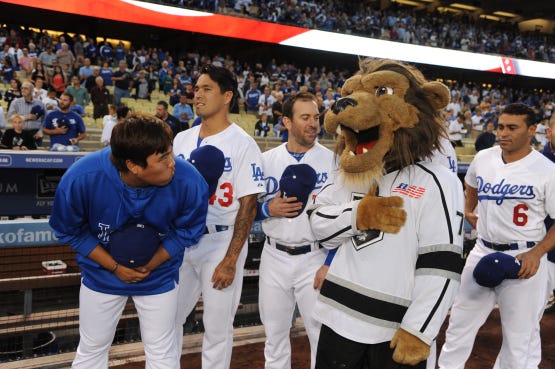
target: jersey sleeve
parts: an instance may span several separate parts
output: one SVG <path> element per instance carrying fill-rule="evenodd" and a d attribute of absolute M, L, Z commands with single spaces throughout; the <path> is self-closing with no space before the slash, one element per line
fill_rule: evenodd
<path fill-rule="evenodd" d="M 188 176 L 187 187 L 179 191 L 183 195 L 181 201 L 179 201 L 180 209 L 176 218 L 172 221 L 171 230 L 167 237 L 163 242 L 163 246 L 172 257 L 179 253 L 183 252 L 185 248 L 192 246 L 198 243 L 203 235 L 205 230 L 207 210 L 208 210 L 208 186 L 200 174 L 195 170 L 190 170 Z"/>
<path fill-rule="evenodd" d="M 431 344 L 437 335 L 451 306 L 460 284 L 460 276 L 463 266 L 462 252 L 463 240 L 463 232 L 462 225 L 463 219 L 464 197 L 461 184 L 458 178 L 449 174 L 442 177 L 435 177 L 435 183 L 428 186 L 424 203 L 417 214 L 417 259 L 415 273 L 415 282 L 412 295 L 412 300 L 400 326 L 426 343 Z"/>
<path fill-rule="evenodd" d="M 68 244 L 78 253 L 86 257 L 99 243 L 97 236 L 90 231 L 87 215 L 84 210 L 88 208 L 87 204 L 95 200 L 89 198 L 86 186 L 81 186 L 80 181 L 73 179 L 65 181 L 63 176 L 62 179 L 56 190 L 55 195 L 54 202 L 49 223 L 51 227 L 55 230 L 56 237 L 63 243 Z"/>
<path fill-rule="evenodd" d="M 331 184 L 323 189 L 317 196 L 313 204 L 308 207 L 307 212 L 312 230 L 320 245 L 326 248 L 331 249 L 338 248 L 345 240 L 360 233 L 356 227 L 356 218 L 359 200 L 342 203 L 337 202 L 337 194 L 335 191 L 335 185 Z"/>
<path fill-rule="evenodd" d="M 248 195 L 261 193 L 265 192 L 265 186 L 262 162 L 262 156 L 259 147 L 253 139 L 243 142 L 246 146 L 241 152 L 236 162 L 239 166 L 234 174 L 235 178 L 234 191 L 236 191 L 236 197 L 241 198 Z"/>

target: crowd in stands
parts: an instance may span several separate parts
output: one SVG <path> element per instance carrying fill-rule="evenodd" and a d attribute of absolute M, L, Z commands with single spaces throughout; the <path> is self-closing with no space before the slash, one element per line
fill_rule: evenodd
<path fill-rule="evenodd" d="M 287 0 L 283 1 L 265 0 L 161 0 L 162 3 L 214 12 L 224 13 L 231 12 L 263 21 L 369 37 L 428 46 L 482 53 L 488 53 L 546 62 L 555 62 L 555 36 L 537 32 L 521 32 L 517 23 L 503 22 L 479 18 L 468 13 L 455 13 L 420 10 L 393 2 L 386 10 L 375 9 L 364 2 L 351 2 L 334 0 L 310 1 Z"/>
<path fill-rule="evenodd" d="M 22 31 L 18 28 L 0 30 L 5 35 L 2 59 L 12 67 L 2 69 L 4 87 L 0 92 L 8 107 L 13 99 L 21 96 L 21 81 L 31 81 L 35 87 L 35 97 L 43 102 L 47 111 L 56 109 L 57 99 L 64 90 L 73 94 L 79 116 L 86 113 L 78 107 L 102 102 L 104 109 L 98 110 L 95 104 L 94 119 L 101 118 L 108 113 L 108 104 L 114 101 L 117 106 L 123 98 L 150 99 L 154 89 L 170 107 L 169 112 L 184 126 L 192 125 L 195 117 L 193 106 L 194 86 L 200 65 L 210 63 L 228 68 L 238 77 L 240 104 L 233 112 L 238 113 L 240 109 L 261 118 L 256 127 L 250 134 L 282 136 L 286 132 L 280 124 L 282 102 L 299 91 L 308 91 L 316 94 L 322 117 L 340 95 L 341 85 L 354 71 L 336 69 L 321 65 L 306 67 L 293 63 L 278 61 L 274 58 L 269 61 L 255 60 L 242 60 L 230 55 L 210 54 L 186 50 L 177 52 L 180 57 L 160 48 L 136 45 L 126 48 L 121 42 L 117 45 L 112 45 L 106 41 L 95 43 L 92 38 L 79 35 L 71 37 L 65 33 L 53 39 L 47 32 Z M 534 107 L 538 114 L 538 121 L 549 118 L 553 111 L 555 99 L 554 91 L 546 89 L 527 90 L 469 82 L 454 82 L 449 85 L 453 99 L 445 113 L 448 130 L 451 122 L 457 120 L 464 129 L 482 131 L 489 121 L 496 123 L 496 115 L 505 104 L 513 102 L 522 102 Z M 0 111 L 0 127 L 5 128 L 4 112 Z M 104 86 L 112 86 L 109 93 Z"/>

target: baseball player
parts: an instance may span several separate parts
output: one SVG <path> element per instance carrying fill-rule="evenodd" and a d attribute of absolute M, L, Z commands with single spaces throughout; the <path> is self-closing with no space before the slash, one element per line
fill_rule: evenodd
<path fill-rule="evenodd" d="M 499 307 L 503 337 L 503 341 L 495 367 L 501 369 L 537 369 L 541 358 L 539 323 L 545 303 L 547 284 L 546 252 L 555 246 L 555 231 L 553 226 L 547 234 L 543 222 L 548 214 L 552 219 L 555 215 L 555 165 L 529 146 L 535 129 L 535 114 L 531 108 L 523 104 L 508 104 L 499 117 L 497 134 L 499 146 L 480 151 L 474 158 L 465 177 L 466 187 L 465 216 L 469 223 L 477 229 L 478 238 L 475 246 L 468 256 L 462 275 L 461 286 L 452 309 L 445 341 L 438 362 L 441 369 L 462 369 L 471 352 L 477 331 L 487 318 L 496 303 Z M 482 287 L 473 279 L 473 270 L 482 257 L 498 251 L 514 256 L 521 261 L 519 279 L 503 281 L 497 288 Z M 477 204 L 477 213 L 473 213 Z"/>
<path fill-rule="evenodd" d="M 77 251 L 77 261 L 82 271 L 79 319 L 80 342 L 71 368 L 108 369 L 108 354 L 120 316 L 130 295 L 138 312 L 142 340 L 145 350 L 147 368 L 172 369 L 179 367 L 179 357 L 175 355 L 175 316 L 177 308 L 177 285 L 184 248 L 196 244 L 204 232 L 208 198 L 206 182 L 192 165 L 180 160 L 174 161 L 170 134 L 166 131 L 164 123 L 152 117 L 136 115 L 115 126 L 111 138 L 111 146 L 85 156 L 68 169 L 57 188 L 50 223 L 60 241 L 68 244 Z M 153 229 L 159 241 L 153 237 Z"/>
<path fill-rule="evenodd" d="M 327 184 L 332 181 L 334 170 L 334 154 L 329 150 L 315 141 L 319 132 L 319 114 L 315 96 L 309 93 L 302 92 L 284 102 L 283 120 L 289 132 L 288 142 L 268 151 L 263 154 L 263 164 L 266 183 L 266 196 L 262 198 L 259 214 L 263 217 L 262 228 L 267 237 L 261 256 L 259 284 L 259 309 L 266 336 L 265 351 L 265 369 L 291 369 L 290 327 L 291 317 L 297 303 L 304 322 L 311 349 L 311 368 L 314 368 L 320 324 L 313 316 L 312 312 L 318 293 L 313 285 L 316 272 L 323 264 L 327 253 L 319 244 L 311 231 L 306 209 L 297 197 L 282 197 L 284 189 L 279 187 L 280 177 L 289 166 L 299 164 L 309 164 L 316 173 L 316 184 L 308 191 L 310 200 Z"/>
<path fill-rule="evenodd" d="M 202 352 L 202 367 L 208 369 L 229 369 L 233 340 L 233 321 L 239 302 L 242 288 L 243 270 L 247 254 L 246 242 L 257 210 L 257 195 L 264 191 L 264 175 L 261 165 L 261 153 L 254 139 L 238 126 L 229 120 L 229 109 L 236 100 L 237 83 L 232 73 L 225 68 L 207 65 L 202 68 L 195 87 L 195 106 L 197 114 L 203 119 L 201 124 L 180 133 L 174 138 L 174 154 L 187 160 L 191 152 L 199 146 L 213 145 L 223 152 L 225 159 L 224 171 L 219 180 L 216 192 L 210 198 L 205 233 L 198 244 L 185 250 L 183 264 L 180 270 L 180 280 L 184 281 L 179 288 L 176 341 L 180 355 L 182 346 L 183 334 L 182 330 L 187 316 L 195 306 L 201 293 L 203 298 L 203 321 L 205 329 Z"/>

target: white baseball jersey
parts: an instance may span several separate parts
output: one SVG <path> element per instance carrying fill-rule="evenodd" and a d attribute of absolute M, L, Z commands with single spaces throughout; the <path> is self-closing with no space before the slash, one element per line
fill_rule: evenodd
<path fill-rule="evenodd" d="M 265 351 L 265 369 L 280 369 L 291 368 L 291 351 L 289 334 L 292 315 L 296 304 L 304 320 L 304 324 L 311 350 L 311 368 L 314 368 L 321 323 L 311 316 L 318 294 L 313 285 L 316 272 L 324 263 L 328 250 L 317 248 L 316 239 L 311 230 L 309 220 L 306 213 L 307 205 L 299 215 L 293 218 L 279 217 L 270 217 L 261 222 L 264 233 L 272 239 L 272 243 L 266 242 L 261 256 L 259 284 L 259 308 L 261 320 L 264 325 L 266 338 Z M 279 189 L 279 181 L 286 167 L 297 164 L 309 164 L 317 174 L 317 181 L 308 199 L 308 204 L 312 203 L 317 193 L 333 179 L 335 166 L 334 154 L 328 149 L 317 143 L 297 161 L 287 150 L 287 144 L 285 143 L 263 154 L 263 162 L 267 194 L 264 198 L 266 201 L 274 197 Z M 301 255 L 290 255 L 276 248 L 274 242 L 293 247 L 311 245 L 311 251 Z"/>
<path fill-rule="evenodd" d="M 497 146 L 489 149 L 480 151 L 475 157 L 468 169 L 465 180 L 469 185 L 478 190 L 478 208 L 477 212 L 480 216 L 477 223 L 478 238 L 497 243 L 510 243 L 520 241 L 532 241 L 537 242 L 543 239 L 546 233 L 545 226 L 543 222 L 546 216 L 555 217 L 555 164 L 550 161 L 537 151 L 533 150 L 523 159 L 510 163 L 503 163 L 501 147 Z"/>
<path fill-rule="evenodd" d="M 357 210 L 360 200 L 368 190 L 367 186 L 356 188 L 347 184 L 339 178 L 336 183 L 325 188 L 316 198 L 315 208 L 309 210 L 312 229 L 322 245 L 329 248 L 339 247 L 325 280 L 314 314 L 323 323 L 342 336 L 354 341 L 369 344 L 381 343 L 391 340 L 397 328 L 401 327 L 428 344 L 433 342 L 442 324 L 458 288 L 462 264 L 463 224 L 464 197 L 460 180 L 446 168 L 434 163 L 423 162 L 388 174 L 379 180 L 379 196 L 400 196 L 404 201 L 403 207 L 407 213 L 407 221 L 397 234 L 385 233 L 377 230 L 359 231 L 356 227 Z"/>
<path fill-rule="evenodd" d="M 464 182 L 478 190 L 478 217 L 477 228 L 478 238 L 475 246 L 467 257 L 462 276 L 461 286 L 452 308 L 445 342 L 438 361 L 439 369 L 463 369 L 472 349 L 477 332 L 497 303 L 499 307 L 503 336 L 503 340 L 495 367 L 507 369 L 538 368 L 541 355 L 539 321 L 543 313 L 546 300 L 547 280 L 546 256 L 542 257 L 537 271 L 532 277 L 524 279 L 506 279 L 496 289 L 479 286 L 473 277 L 473 270 L 482 257 L 495 251 L 484 246 L 482 239 L 490 242 L 503 244 L 542 240 L 546 233 L 543 221 L 548 213 L 552 218 L 555 214 L 555 165 L 534 149 L 525 157 L 513 163 L 503 163 L 501 148 L 497 146 L 479 152 L 470 165 Z M 526 251 L 526 249 L 503 251 L 508 254 L 515 256 Z"/>
<path fill-rule="evenodd" d="M 298 164 L 308 164 L 317 172 L 317 181 L 307 203 L 311 204 L 318 193 L 324 186 L 332 182 L 335 168 L 335 161 L 333 152 L 318 143 L 305 153 L 302 159 L 298 162 L 287 150 L 287 143 L 283 144 L 273 149 L 263 153 L 263 165 L 266 184 L 266 193 L 264 200 L 266 201 L 274 197 L 279 189 L 279 181 L 283 172 L 287 166 Z M 311 231 L 309 220 L 306 214 L 308 204 L 300 215 L 292 219 L 281 217 L 272 217 L 265 219 L 262 223 L 263 230 L 266 235 L 277 240 L 282 244 L 295 246 L 312 243 L 316 240 Z"/>
<path fill-rule="evenodd" d="M 203 145 L 211 145 L 216 147 L 224 153 L 225 161 L 224 171 L 218 182 L 217 190 L 210 200 L 207 218 L 207 224 L 233 226 L 240 206 L 238 199 L 247 195 L 264 192 L 264 181 L 261 163 L 261 155 L 260 150 L 254 139 L 241 128 L 233 123 L 228 128 L 217 134 L 205 138 L 199 143 L 199 137 L 200 125 L 179 133 L 174 139 L 173 148 L 175 155 L 185 159 L 189 158 L 191 151 Z"/>

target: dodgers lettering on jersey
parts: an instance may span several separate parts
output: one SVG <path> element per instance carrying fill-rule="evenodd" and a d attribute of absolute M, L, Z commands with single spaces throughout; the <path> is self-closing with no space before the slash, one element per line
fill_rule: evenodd
<path fill-rule="evenodd" d="M 492 184 L 484 180 L 483 176 L 477 176 L 478 190 L 478 200 L 495 200 L 496 204 L 501 205 L 505 199 L 510 200 L 528 200 L 533 199 L 537 196 L 534 192 L 534 186 L 530 185 L 522 185 L 506 183 L 504 178 L 498 183 Z"/>

